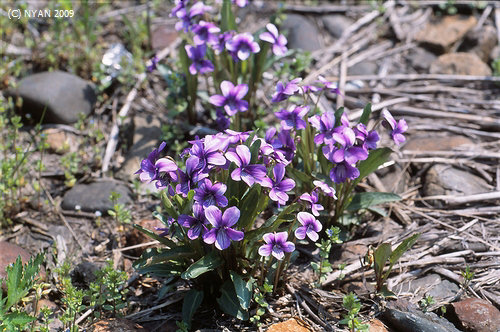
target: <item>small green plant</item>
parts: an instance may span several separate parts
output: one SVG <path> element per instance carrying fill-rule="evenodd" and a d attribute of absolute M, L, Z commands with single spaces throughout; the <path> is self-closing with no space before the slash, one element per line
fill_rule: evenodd
<path fill-rule="evenodd" d="M 436 303 L 435 299 L 430 295 L 428 295 L 426 296 L 420 300 L 419 305 L 423 312 L 426 312 L 430 306 L 431 306 Z"/>
<path fill-rule="evenodd" d="M 449 15 L 455 15 L 458 11 L 457 7 L 455 5 L 456 0 L 447 0 L 447 1 L 438 5 L 440 10 L 444 12 Z"/>
<path fill-rule="evenodd" d="M 463 280 L 462 284 L 463 288 L 467 288 L 470 284 L 472 280 L 474 277 L 475 273 L 471 271 L 469 266 L 467 264 L 465 270 L 461 272 L 462 278 L 463 276 Z"/>
<path fill-rule="evenodd" d="M 70 152 L 63 156 L 60 160 L 61 164 L 64 169 L 65 181 L 65 185 L 69 187 L 73 187 L 77 180 L 76 175 L 80 170 L 80 165 L 82 160 L 79 155 L 75 152 Z"/>
<path fill-rule="evenodd" d="M 332 244 L 337 243 L 343 243 L 339 240 L 340 228 L 336 227 L 332 227 L 326 231 L 328 238 L 322 239 L 319 243 L 315 243 L 316 247 L 318 247 L 320 251 L 319 253 L 320 257 L 320 262 L 310 262 L 313 269 L 318 275 L 318 279 L 315 286 L 320 286 L 324 280 L 327 273 L 331 272 L 332 268 L 331 264 L 328 260 L 332 245 Z"/>
<path fill-rule="evenodd" d="M 383 243 L 376 248 L 373 254 L 373 264 L 376 280 L 376 291 L 384 296 L 395 296 L 395 294 L 388 290 L 385 284 L 386 280 L 390 274 L 394 265 L 408 249 L 410 249 L 419 237 L 421 233 L 417 233 L 403 241 L 393 252 L 389 243 Z M 387 262 L 389 260 L 389 266 L 384 273 L 384 268 Z"/>
<path fill-rule="evenodd" d="M 90 306 L 94 308 L 94 314 L 95 318 L 101 318 L 104 311 L 112 312 L 113 317 L 120 316 L 121 310 L 126 307 L 125 296 L 128 291 L 125 287 L 125 282 L 128 280 L 127 273 L 114 269 L 111 259 L 104 268 L 96 272 L 97 280 L 89 285 L 88 295 L 90 299 Z"/>
<path fill-rule="evenodd" d="M 85 294 L 83 290 L 76 288 L 72 283 L 69 274 L 71 267 L 70 262 L 65 262 L 62 266 L 54 271 L 57 273 L 59 280 L 59 288 L 63 295 L 61 300 L 64 306 L 63 313 L 59 318 L 63 324 L 65 329 L 68 329 L 69 332 L 78 332 L 79 328 L 76 324 L 76 318 L 78 314 L 84 310 L 83 299 Z"/>
<path fill-rule="evenodd" d="M 35 257 L 30 259 L 28 263 L 23 265 L 20 257 L 18 257 L 15 263 L 6 268 L 7 277 L 6 280 L 0 278 L 0 286 L 5 282 L 7 287 L 7 295 L 5 298 L 3 292 L 0 288 L 0 331 L 23 331 L 28 328 L 29 324 L 37 319 L 30 315 L 18 307 L 23 298 L 26 297 L 35 284 L 37 276 L 44 258 L 44 254 L 39 254 Z"/>
<path fill-rule="evenodd" d="M 273 285 L 266 282 L 262 286 L 256 287 L 253 296 L 254 300 L 257 305 L 256 311 L 254 315 L 250 319 L 251 322 L 258 325 L 262 317 L 266 312 L 266 311 L 269 306 L 265 298 L 267 294 L 271 294 L 273 291 Z"/>
<path fill-rule="evenodd" d="M 500 76 L 500 58 L 498 58 L 492 62 L 493 74 L 495 76 Z"/>
<path fill-rule="evenodd" d="M 122 194 L 112 191 L 109 197 L 110 200 L 113 204 L 113 208 L 107 211 L 110 216 L 114 217 L 117 224 L 128 224 L 130 223 L 132 218 L 131 216 L 131 212 L 127 209 L 126 210 L 125 204 L 119 203 L 118 202 L 118 201 Z"/>
<path fill-rule="evenodd" d="M 358 315 L 361 309 L 361 304 L 357 296 L 351 292 L 343 297 L 343 307 L 348 313 L 344 315 L 342 320 L 338 323 L 349 326 L 349 331 L 353 332 L 358 331 L 368 331 L 370 325 L 366 324 L 362 324 Z"/>

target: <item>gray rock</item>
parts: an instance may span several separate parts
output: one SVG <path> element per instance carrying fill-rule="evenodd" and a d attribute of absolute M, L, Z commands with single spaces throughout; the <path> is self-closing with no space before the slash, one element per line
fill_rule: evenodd
<path fill-rule="evenodd" d="M 345 30 L 355 22 L 353 20 L 343 15 L 334 14 L 332 15 L 325 15 L 322 19 L 326 29 L 334 38 L 340 38 Z"/>
<path fill-rule="evenodd" d="M 78 184 L 65 193 L 61 207 L 66 210 L 75 210 L 75 206 L 80 206 L 81 211 L 91 212 L 100 211 L 104 214 L 108 210 L 112 208 L 112 202 L 108 199 L 112 191 L 119 193 L 121 196 L 118 202 L 126 205 L 132 203 L 131 191 L 128 187 L 118 182 L 109 180 L 86 184 Z"/>
<path fill-rule="evenodd" d="M 444 195 L 469 195 L 483 193 L 490 191 L 489 185 L 481 178 L 462 170 L 446 165 L 440 164 L 436 164 L 426 172 L 423 191 L 425 196 Z"/>
<path fill-rule="evenodd" d="M 407 58 L 411 67 L 420 72 L 428 72 L 431 65 L 436 59 L 438 57 L 434 53 L 430 52 L 425 49 L 418 47 L 410 50 Z"/>
<path fill-rule="evenodd" d="M 80 113 L 86 116 L 92 112 L 96 99 L 96 95 L 94 85 L 74 75 L 65 72 L 57 71 L 53 72 L 47 72 L 31 75 L 21 80 L 17 89 L 12 91 L 8 91 L 6 95 L 13 96 L 18 96 L 23 98 L 23 105 L 21 110 L 24 115 L 29 114 L 35 121 L 39 121 L 46 107 L 46 112 L 43 123 L 50 123 L 71 124 L 77 121 Z"/>
<path fill-rule="evenodd" d="M 432 288 L 432 289 L 426 294 L 431 296 L 437 301 L 435 302 L 440 302 L 444 300 L 452 299 L 456 296 L 460 289 L 459 288 L 456 284 L 447 280 L 443 280 L 442 282 Z"/>
<path fill-rule="evenodd" d="M 422 296 L 424 294 L 440 283 L 441 283 L 441 277 L 436 274 L 431 274 L 424 277 L 409 281 L 404 282 L 395 286 L 393 290 L 397 293 L 401 292 L 406 293 L 417 293 Z"/>
<path fill-rule="evenodd" d="M 288 41 L 287 48 L 296 49 L 301 49 L 305 51 L 313 51 L 317 50 L 321 48 L 321 43 L 319 39 L 319 32 L 316 26 L 309 20 L 303 16 L 294 14 L 289 14 L 283 23 L 282 30 L 285 31 Z"/>
<path fill-rule="evenodd" d="M 471 52 L 477 55 L 482 60 L 487 63 L 490 59 L 490 55 L 492 51 L 497 45 L 497 33 L 495 28 L 491 26 L 485 26 L 478 30 L 472 30 L 467 33 L 464 40 L 462 44 L 458 50 L 460 52 Z"/>
<path fill-rule="evenodd" d="M 362 75 L 373 75 L 377 74 L 378 68 L 377 64 L 374 62 L 367 61 L 363 61 L 353 65 L 352 67 L 348 68 L 348 75 L 355 75 L 353 76 Z"/>
<path fill-rule="evenodd" d="M 138 178 L 134 173 L 140 168 L 141 160 L 147 157 L 152 150 L 158 147 L 158 140 L 162 134 L 161 127 L 161 123 L 158 118 L 148 114 L 142 115 L 143 114 L 134 116 L 134 126 L 133 145 L 127 154 L 124 162 L 116 175 L 117 177 L 126 181 L 131 181 Z"/>
<path fill-rule="evenodd" d="M 399 300 L 393 303 L 389 303 L 383 314 L 384 321 L 399 331 L 412 332 L 459 332 L 454 325 L 445 319 L 440 317 L 433 313 L 424 313 L 420 311 L 413 305 L 403 300 Z"/>

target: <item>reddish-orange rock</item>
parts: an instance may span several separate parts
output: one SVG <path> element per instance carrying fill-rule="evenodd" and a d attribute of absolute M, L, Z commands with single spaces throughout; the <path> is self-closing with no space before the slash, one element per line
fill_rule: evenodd
<path fill-rule="evenodd" d="M 289 320 L 275 324 L 274 324 L 268 328 L 267 332 L 310 332 L 312 331 L 306 323 L 302 321 L 298 321 L 297 319 L 293 318 L 289 319 Z"/>
<path fill-rule="evenodd" d="M 15 244 L 4 241 L 1 241 L 0 244 L 0 278 L 5 279 L 6 277 L 6 267 L 10 264 L 15 262 L 18 256 L 21 256 L 22 263 L 25 264 L 28 262 L 31 257 L 29 252 L 23 248 Z M 39 277 L 44 280 L 46 275 L 45 270 L 42 266 L 39 275 Z M 1 286 L 4 288 L 4 285 Z"/>
<path fill-rule="evenodd" d="M 122 318 L 109 318 L 111 319 L 106 319 L 98 321 L 89 328 L 89 332 L 147 332 L 147 330 L 138 324 Z"/>
<path fill-rule="evenodd" d="M 483 299 L 473 298 L 469 298 L 462 301 L 452 304 L 456 314 L 460 322 L 467 331 L 476 332 L 496 332 L 500 330 L 500 311 L 495 307 Z"/>
<path fill-rule="evenodd" d="M 376 319 L 373 319 L 368 322 L 369 326 L 369 332 L 388 332 L 387 328 L 386 327 L 380 320 Z"/>

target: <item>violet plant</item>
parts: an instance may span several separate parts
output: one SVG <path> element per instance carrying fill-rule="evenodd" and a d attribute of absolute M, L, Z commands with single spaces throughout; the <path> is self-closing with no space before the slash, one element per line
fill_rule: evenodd
<path fill-rule="evenodd" d="M 154 182 L 161 193 L 162 205 L 153 215 L 166 225 L 159 230 L 161 234 L 133 225 L 166 247 L 147 250 L 135 264 L 140 272 L 182 278 L 191 286 L 184 299 L 183 320 L 189 329 L 194 314 L 201 304 L 215 298 L 220 309 L 243 320 L 248 320 L 253 298 L 266 283 L 278 290 L 284 274 L 296 254 L 296 247 L 302 243 L 313 242 L 324 248 L 318 270 L 320 280 L 328 270 L 327 262 L 331 239 L 324 243 L 318 240 L 332 237 L 323 230 L 345 223 L 352 211 L 372 208 L 378 204 L 399 199 L 397 195 L 386 193 L 355 193 L 357 184 L 386 161 L 392 150 L 387 147 L 379 148 L 378 124 L 385 123 L 396 145 L 402 144 L 407 126 L 405 120 L 396 121 L 388 111 L 383 111 L 381 120 L 368 124 L 372 109 L 368 104 L 357 123 L 350 121 L 342 108 L 329 112 L 320 112 L 316 101 L 325 92 L 340 93 L 335 84 L 321 77 L 313 84 L 303 85 L 300 78 L 278 83 L 271 99 L 277 106 L 276 116 L 280 126 L 268 128 L 265 132 L 240 130 L 242 124 L 240 114 L 249 113 L 255 106 L 252 99 L 263 68 L 259 66 L 265 57 L 265 48 L 282 53 L 286 39 L 281 38 L 276 29 L 268 25 L 259 45 L 251 34 L 237 34 L 229 0 L 222 3 L 220 33 L 205 14 L 211 9 L 200 2 L 178 1 L 172 13 L 181 19 L 178 29 L 198 34 L 192 45 L 184 44 L 180 54 L 186 76 L 191 104 L 197 100 L 198 75 L 211 74 L 214 92 L 209 99 L 232 129 L 225 127 L 219 133 L 192 140 L 177 160 L 162 156 L 165 142 L 150 153 L 136 173 L 143 182 Z M 201 48 L 202 57 L 195 57 L 193 49 Z M 186 42 L 192 38 L 186 33 Z"/>
<path fill-rule="evenodd" d="M 252 127 L 255 114 L 251 112 L 255 107 L 255 92 L 261 80 L 263 71 L 268 68 L 277 60 L 282 58 L 288 54 L 286 38 L 272 22 L 253 35 L 247 32 L 238 32 L 233 7 L 244 7 L 248 4 L 248 0 L 222 0 L 212 6 L 205 5 L 202 1 L 194 0 L 176 0 L 171 16 L 179 19 L 175 27 L 181 34 L 183 41 L 179 49 L 179 53 L 182 70 L 186 78 L 187 94 L 187 113 L 190 124 L 198 122 L 195 108 L 200 96 L 198 92 L 198 85 L 204 84 L 204 88 L 211 96 L 209 101 L 216 109 L 215 123 L 222 129 L 232 128 L 238 130 Z M 220 6 L 220 16 L 215 15 L 217 6 Z M 234 117 L 233 121 L 228 121 L 228 117 Z"/>

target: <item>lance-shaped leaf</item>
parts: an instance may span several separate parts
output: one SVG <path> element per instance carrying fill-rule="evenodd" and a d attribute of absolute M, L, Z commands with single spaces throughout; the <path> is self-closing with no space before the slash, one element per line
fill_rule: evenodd
<path fill-rule="evenodd" d="M 183 321 L 188 325 L 188 329 L 191 329 L 191 324 L 192 318 L 194 314 L 197 310 L 203 301 L 204 293 L 195 289 L 191 289 L 191 290 L 187 292 L 184 298 L 183 302 L 182 313 Z"/>
<path fill-rule="evenodd" d="M 220 266 L 224 262 L 222 258 L 218 254 L 216 251 L 212 251 L 194 263 L 186 269 L 186 271 L 182 273 L 181 277 L 187 280 L 195 278 L 205 273 L 213 270 Z"/>
<path fill-rule="evenodd" d="M 353 196 L 352 200 L 346 209 L 350 211 L 356 211 L 362 209 L 366 209 L 373 206 L 389 202 L 398 201 L 402 198 L 398 195 L 393 193 L 377 192 L 363 192 L 361 193 L 357 193 Z"/>

